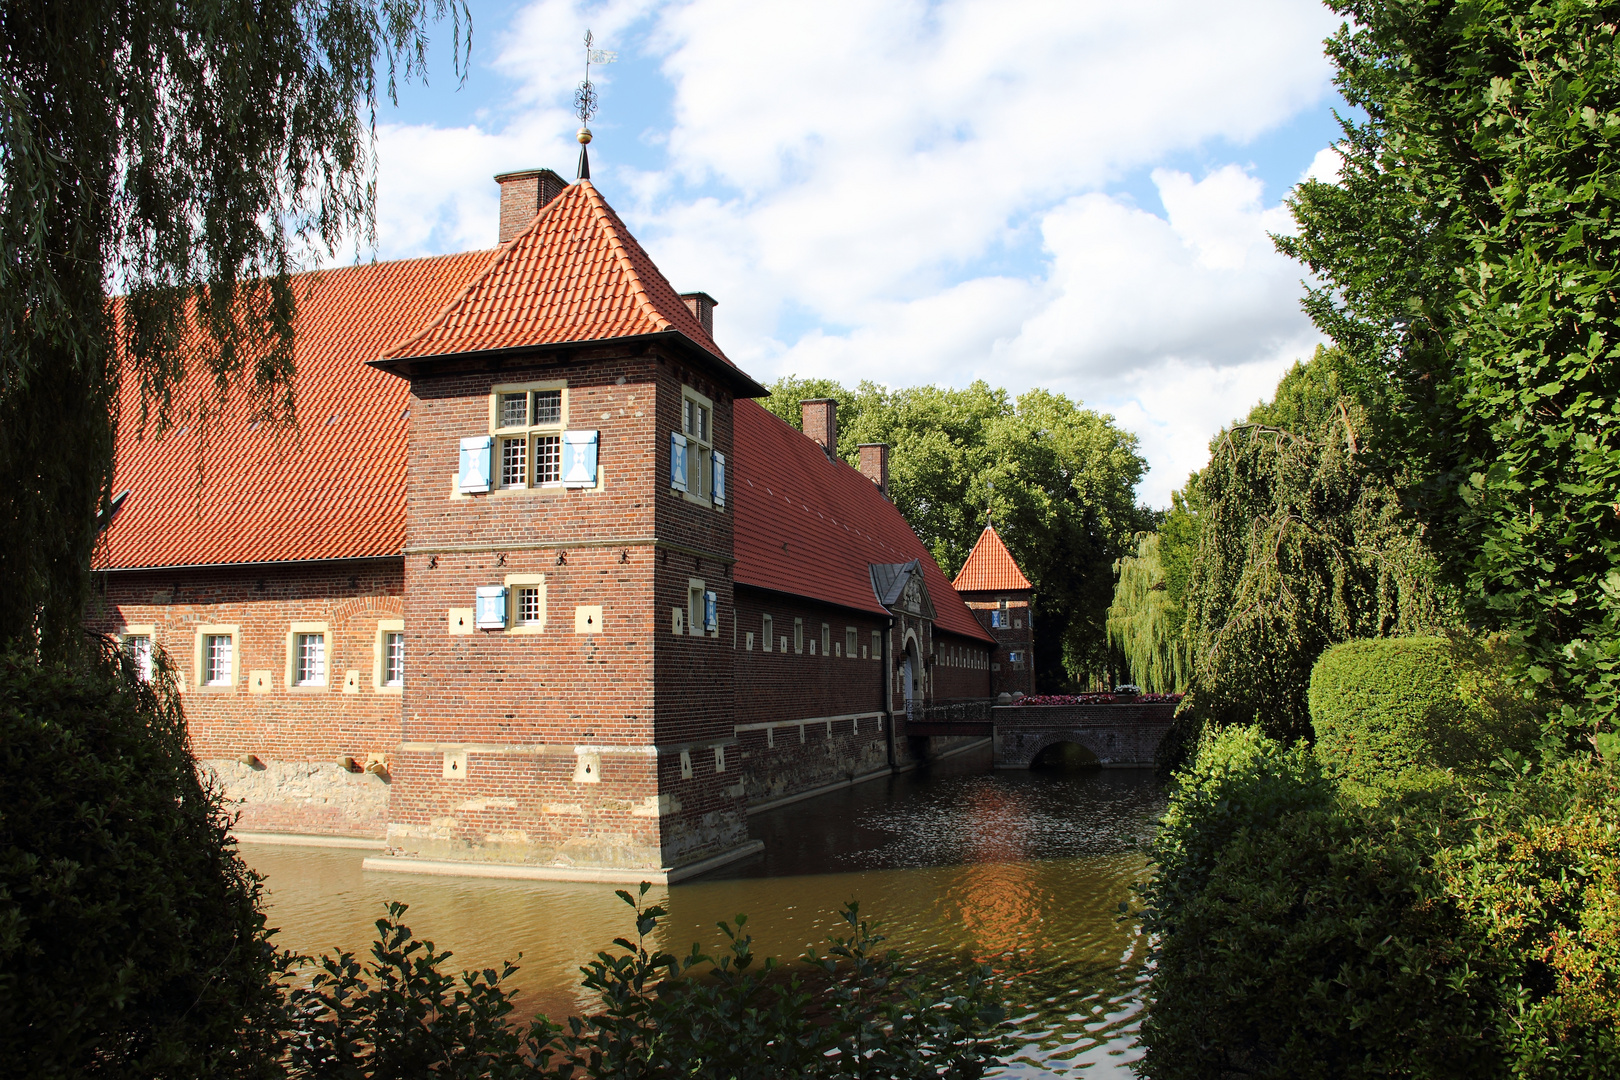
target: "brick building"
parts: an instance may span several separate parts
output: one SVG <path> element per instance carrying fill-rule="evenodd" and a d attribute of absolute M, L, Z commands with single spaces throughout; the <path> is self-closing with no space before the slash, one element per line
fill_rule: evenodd
<path fill-rule="evenodd" d="M 833 404 L 806 401 L 803 435 L 753 401 L 766 390 L 727 359 L 712 337 L 714 299 L 673 289 L 592 184 L 542 170 L 503 174 L 500 246 L 489 251 L 336 269 L 300 281 L 297 430 L 262 424 L 240 397 L 208 425 L 185 424 L 158 443 L 125 426 L 118 449 L 116 508 L 97 559 L 103 587 L 93 626 L 126 637 L 137 652 L 160 645 L 179 669 L 195 749 L 242 804 L 242 831 L 358 838 L 387 844 L 379 868 L 618 880 L 681 877 L 750 853 L 747 813 L 909 767 L 967 742 L 907 735 L 906 715 L 916 704 L 993 695 L 1013 673 L 994 609 L 974 612 L 887 498 L 887 448 L 862 446 L 858 471 L 837 458 Z"/>
<path fill-rule="evenodd" d="M 1023 573 L 993 526 L 988 523 L 954 581 L 953 588 L 995 639 L 997 660 L 991 664 L 991 688 L 994 693 L 1034 693 L 1032 585 Z"/>

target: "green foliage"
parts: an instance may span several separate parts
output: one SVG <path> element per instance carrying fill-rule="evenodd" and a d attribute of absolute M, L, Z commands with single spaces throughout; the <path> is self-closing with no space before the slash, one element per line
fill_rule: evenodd
<path fill-rule="evenodd" d="M 618 893 L 635 912 L 637 939 L 621 938 L 583 969 L 585 987 L 595 992 L 601 1008 L 562 1030 L 541 1016 L 522 1028 L 510 1021 L 515 1005 L 504 984 L 515 966 L 452 978 L 440 970 L 451 955 L 415 938 L 400 921 L 407 908 L 395 903 L 381 921 L 371 963 L 363 968 L 350 953 L 324 959 L 309 987 L 293 994 L 299 1021 L 291 1064 L 293 1077 L 328 1079 L 411 1076 L 596 1078 L 600 1080 L 661 1080 L 682 1077 L 773 1080 L 779 1077 L 966 1080 L 980 1076 L 1008 1046 L 996 1032 L 1004 1013 L 991 997 L 987 968 L 968 972 L 956 991 L 906 966 L 850 903 L 842 913 L 849 936 L 831 939 L 827 953 L 806 952 L 800 970 L 790 974 L 770 958 L 756 971 L 745 915 L 718 925 L 728 941 L 729 953 L 712 959 L 695 946 L 684 957 L 648 949 L 646 940 L 667 912 L 641 903 L 650 887 L 643 883 L 639 897 Z"/>
<path fill-rule="evenodd" d="M 1036 672 L 1043 690 L 1102 681 L 1113 673 L 1107 644 L 1106 613 L 1112 598 L 1112 563 L 1130 551 L 1149 515 L 1135 504 L 1134 489 L 1145 468 L 1135 437 L 1116 428 L 1111 417 L 1083 408 L 1061 395 L 1035 389 L 1015 399 L 979 381 L 964 390 L 923 387 L 890 390 L 865 381 L 853 392 L 829 380 L 779 379 L 764 405 L 797 428 L 801 422 L 799 402 L 807 397 L 830 397 L 839 401 L 839 455 L 856 465 L 858 443 L 889 443 L 891 496 L 949 577 L 960 568 L 983 529 L 987 510 L 1035 589 Z"/>
<path fill-rule="evenodd" d="M 1144 1075 L 1159 1080 L 1186 1077 L 1601 1077 L 1620 1071 L 1620 986 L 1620 786 L 1614 769 L 1590 757 L 1519 769 L 1467 790 L 1410 791 L 1369 801 L 1365 791 L 1340 791 L 1304 746 L 1287 747 L 1252 728 L 1231 728 L 1205 736 L 1170 801 L 1163 828 L 1150 849 L 1158 870 L 1145 890 L 1145 928 L 1159 938 L 1144 1030 Z"/>
<path fill-rule="evenodd" d="M 268 1074 L 282 1029 L 276 980 L 286 960 L 272 946 L 259 908 L 260 882 L 238 857 L 227 833 L 232 821 L 218 790 L 198 777 L 166 661 L 149 686 L 109 646 L 79 667 L 40 663 L 30 654 L 0 656 L 0 1056 L 13 1076 L 178 1076 L 238 1077 Z"/>
<path fill-rule="evenodd" d="M 227 391 L 247 394 L 260 419 L 292 420 L 292 340 L 296 300 L 290 278 L 305 248 L 331 251 L 347 235 L 370 237 L 375 195 L 372 138 L 380 63 L 386 65 L 389 93 L 400 68 L 407 77 L 423 70 L 426 22 L 449 13 L 456 22 L 459 67 L 465 5 L 458 0 L 335 0 L 328 2 L 221 0 L 80 0 L 71 4 L 10 4 L 0 7 L 0 522 L 32 542 L 0 548 L 0 641 L 42 647 L 48 655 L 76 647 L 99 511 L 108 509 L 119 385 L 139 392 L 130 401 L 158 433 L 178 421 L 205 430 Z M 116 309 L 106 296 L 109 284 L 126 294 Z"/>
<path fill-rule="evenodd" d="M 1353 783 L 1393 788 L 1446 784 L 1451 772 L 1476 773 L 1506 753 L 1528 751 L 1538 732 L 1537 715 L 1526 701 L 1508 687 L 1511 652 L 1502 642 L 1460 638 L 1423 637 L 1350 641 L 1325 650 L 1312 671 L 1309 699 L 1317 753 L 1331 772 Z"/>
<path fill-rule="evenodd" d="M 1620 5 L 1599 0 L 1456 4 L 1446 0 L 1336 0 L 1330 5 L 1350 20 L 1328 44 L 1340 91 L 1366 119 L 1345 121 L 1343 180 L 1301 184 L 1291 202 L 1299 233 L 1277 241 L 1322 281 L 1306 304 L 1314 320 L 1365 370 L 1379 373 L 1387 396 L 1380 450 L 1408 470 L 1434 547 L 1479 621 L 1520 632 L 1528 645 L 1531 677 L 1573 706 L 1566 719 L 1592 730 L 1610 724 L 1620 693 L 1620 523 L 1614 494 L 1620 483 L 1620 431 L 1613 422 L 1620 395 L 1616 286 L 1620 258 L 1620 56 L 1615 47 Z"/>
<path fill-rule="evenodd" d="M 1429 631 L 1449 621 L 1447 604 L 1435 586 L 1422 528 L 1405 512 L 1395 487 L 1380 475 L 1361 443 L 1370 407 L 1353 393 L 1342 356 L 1325 350 L 1284 377 L 1273 402 L 1257 407 L 1250 420 L 1216 436 L 1209 465 L 1199 474 L 1195 489 L 1198 544 L 1186 582 L 1187 638 L 1194 660 L 1190 702 L 1179 718 L 1189 741 L 1202 725 L 1258 722 L 1272 736 L 1287 739 L 1310 737 L 1307 693 L 1312 665 L 1325 648 L 1339 641 Z M 1292 427 L 1272 427 L 1266 420 L 1286 422 Z M 1170 740 L 1171 751 L 1191 745 Z"/>
<path fill-rule="evenodd" d="M 1107 627 L 1110 642 L 1125 655 L 1132 682 L 1155 694 L 1184 690 L 1190 665 L 1181 631 L 1184 620 L 1178 606 L 1170 599 L 1166 576 L 1160 560 L 1160 537 L 1146 532 L 1139 537 L 1137 554 L 1119 559 L 1115 565 L 1117 577 L 1112 604 L 1108 610 Z"/>

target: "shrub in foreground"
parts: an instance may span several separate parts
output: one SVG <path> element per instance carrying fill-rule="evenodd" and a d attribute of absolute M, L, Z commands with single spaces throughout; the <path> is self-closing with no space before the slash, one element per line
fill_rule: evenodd
<path fill-rule="evenodd" d="M 440 1078 L 575 1077 L 622 1080 L 692 1077 L 771 1080 L 782 1077 L 940 1078 L 961 1080 L 981 1076 L 1006 1046 L 996 1032 L 1004 1014 L 991 995 L 987 969 L 966 972 L 958 989 L 943 988 L 879 947 L 883 940 L 850 903 L 842 913 L 849 935 L 831 940 L 826 953 L 805 953 L 799 970 L 790 973 L 768 958 L 756 971 L 744 915 L 719 926 L 730 942 L 727 954 L 711 959 L 694 946 L 684 957 L 648 949 L 646 942 L 665 910 L 641 905 L 649 886 L 642 885 L 640 898 L 618 894 L 635 912 L 638 940 L 616 939 L 617 951 L 600 953 L 584 970 L 584 985 L 598 997 L 600 1009 L 561 1028 L 542 1016 L 521 1027 L 513 1022 L 513 992 L 505 987 L 514 965 L 450 977 L 443 968 L 450 955 L 415 937 L 401 921 L 406 905 L 391 904 L 367 965 L 346 953 L 322 959 L 310 985 L 294 992 L 293 1076 L 308 1078 L 371 1078 L 432 1075 Z"/>
<path fill-rule="evenodd" d="M 1176 791 L 1153 851 L 1159 869 L 1145 893 L 1147 928 L 1159 937 L 1144 1036 L 1143 1074 L 1156 1080 L 1186 1077 L 1594 1077 L 1620 1075 L 1620 822 L 1620 791 L 1614 770 L 1593 758 L 1558 762 L 1430 791 L 1342 795 L 1305 747 L 1286 748 L 1251 729 L 1231 729 L 1206 737 Z"/>
<path fill-rule="evenodd" d="M 144 683 L 110 644 L 70 663 L 43 663 L 28 653 L 0 655 L 0 1059 L 13 1076 L 250 1076 L 272 1070 L 281 1023 L 278 956 L 259 911 L 259 881 L 237 856 L 227 834 L 232 821 L 217 790 L 198 777 L 172 684 L 162 669 L 153 684 Z"/>

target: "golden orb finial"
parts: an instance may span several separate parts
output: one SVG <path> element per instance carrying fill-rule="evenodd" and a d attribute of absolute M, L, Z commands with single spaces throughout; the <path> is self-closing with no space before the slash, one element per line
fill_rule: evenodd
<path fill-rule="evenodd" d="M 588 127 L 582 127 L 577 134 L 577 141 L 582 145 L 588 145 L 592 140 L 592 134 Z"/>

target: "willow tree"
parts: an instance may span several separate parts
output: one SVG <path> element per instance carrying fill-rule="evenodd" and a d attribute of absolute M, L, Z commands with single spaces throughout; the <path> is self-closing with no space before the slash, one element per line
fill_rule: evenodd
<path fill-rule="evenodd" d="M 1190 668 L 1184 635 L 1185 613 L 1172 596 L 1160 553 L 1160 536 L 1146 532 L 1139 536 L 1136 554 L 1123 557 L 1115 563 L 1116 577 L 1113 600 L 1107 614 L 1107 631 L 1110 643 L 1123 652 L 1133 681 L 1151 693 L 1168 693 L 1185 689 Z"/>
<path fill-rule="evenodd" d="M 8 0 L 0 4 L 0 517 L 12 541 L 0 546 L 0 643 L 59 654 L 77 642 L 99 517 L 108 511 L 117 424 L 142 423 L 156 436 L 177 422 L 206 425 L 228 393 L 244 395 L 260 419 L 288 424 L 295 412 L 292 348 L 297 298 L 291 278 L 306 258 L 373 235 L 375 195 L 374 123 L 380 85 L 392 96 L 396 78 L 424 74 L 428 25 L 448 15 L 454 24 L 456 68 L 462 70 L 471 41 L 464 0 Z"/>

